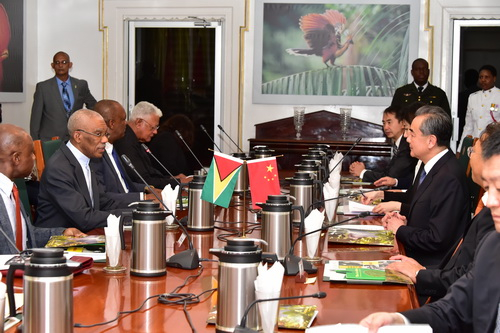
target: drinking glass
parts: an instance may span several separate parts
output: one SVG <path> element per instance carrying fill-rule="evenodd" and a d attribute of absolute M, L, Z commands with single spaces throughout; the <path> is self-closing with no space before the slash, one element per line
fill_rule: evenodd
<path fill-rule="evenodd" d="M 352 108 L 350 107 L 343 107 L 345 108 L 340 108 L 340 124 L 342 136 L 344 138 L 346 137 L 348 132 L 350 128 L 351 116 Z"/>
<path fill-rule="evenodd" d="M 304 124 L 304 119 L 305 107 L 294 107 L 294 124 L 296 132 L 296 139 L 299 140 L 301 139 L 301 135 L 302 127 Z"/>

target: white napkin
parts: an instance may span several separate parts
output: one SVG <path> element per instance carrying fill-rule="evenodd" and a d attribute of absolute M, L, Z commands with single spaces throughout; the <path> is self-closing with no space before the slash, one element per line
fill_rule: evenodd
<path fill-rule="evenodd" d="M 275 262 L 271 268 L 267 270 L 267 264 L 260 264 L 258 267 L 258 275 L 255 281 L 256 299 L 276 298 L 280 296 L 284 273 L 284 268 L 281 263 Z M 271 301 L 267 302 L 262 302 L 258 304 L 262 327 L 264 333 L 273 333 L 275 325 L 277 321 L 278 309 L 279 301 Z"/>
<path fill-rule="evenodd" d="M 325 183 L 323 186 L 323 196 L 325 201 L 324 203 L 326 213 L 327 221 L 330 222 L 334 219 L 336 209 L 338 201 L 338 199 L 330 200 L 328 200 L 337 197 L 338 197 L 338 188 L 337 190 L 337 194 L 335 194 L 335 189 L 333 189 L 329 183 Z"/>
<path fill-rule="evenodd" d="M 107 219 L 107 227 L 104 227 L 105 236 L 106 240 L 105 245 L 105 249 L 107 256 L 109 260 L 109 264 L 111 267 L 115 267 L 119 265 L 120 254 L 121 250 L 121 244 L 119 228 L 119 218 L 111 213 Z"/>
<path fill-rule="evenodd" d="M 168 209 L 172 211 L 172 215 L 167 216 L 166 219 L 167 224 L 170 225 L 174 222 L 174 218 L 176 210 L 176 207 L 179 190 L 179 185 L 177 185 L 173 190 L 170 184 L 167 184 L 164 188 L 161 193 L 163 202 L 167 205 Z"/>
<path fill-rule="evenodd" d="M 329 171 L 332 171 L 330 172 L 328 181 L 332 187 L 334 187 L 338 185 L 336 184 L 340 184 L 340 175 L 342 167 L 342 163 L 338 162 L 343 158 L 343 154 L 337 151 L 332 159 L 330 159 L 329 166 Z"/>
<path fill-rule="evenodd" d="M 344 214 L 349 213 L 353 214 L 357 214 L 363 212 L 372 212 L 372 211 L 375 206 L 373 205 L 366 205 L 355 201 L 349 200 L 349 212 L 344 212 Z"/>
<path fill-rule="evenodd" d="M 305 233 L 311 232 L 318 229 L 322 227 L 322 224 L 324 220 L 324 211 L 319 213 L 319 209 L 315 209 L 305 218 L 304 225 L 304 229 Z M 321 230 L 310 235 L 305 236 L 307 247 L 307 252 L 308 258 L 314 258 L 314 256 L 318 247 Z"/>

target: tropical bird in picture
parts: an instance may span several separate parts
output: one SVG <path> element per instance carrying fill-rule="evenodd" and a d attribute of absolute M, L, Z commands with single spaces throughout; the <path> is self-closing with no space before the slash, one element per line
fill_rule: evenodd
<path fill-rule="evenodd" d="M 346 22 L 345 16 L 336 10 L 327 10 L 322 14 L 312 13 L 301 17 L 299 22 L 301 30 L 304 32 L 304 37 L 310 49 L 291 48 L 286 50 L 288 53 L 293 55 L 308 56 L 312 55 L 321 56 L 324 64 L 328 67 L 328 62 L 333 66 L 336 59 L 344 54 L 353 42 L 351 34 L 343 45 L 341 42 L 341 35 L 344 30 Z"/>

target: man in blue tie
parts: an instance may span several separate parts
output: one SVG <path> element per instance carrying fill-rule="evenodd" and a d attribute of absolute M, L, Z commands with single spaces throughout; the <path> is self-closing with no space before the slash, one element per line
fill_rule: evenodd
<path fill-rule="evenodd" d="M 500 286 L 498 279 L 500 272 L 500 261 L 498 255 L 500 249 L 500 132 L 495 132 L 483 144 L 482 157 L 483 155 L 484 165 L 482 173 L 483 185 L 488 194 L 487 205 L 491 212 L 495 226 L 495 230 L 486 235 L 476 251 L 473 268 L 452 285 L 444 298 L 415 310 L 406 311 L 402 313 L 387 313 L 381 312 L 372 314 L 362 320 L 360 324 L 369 328 L 369 333 L 374 333 L 382 326 L 395 324 L 416 323 L 428 323 L 432 328 L 434 332 L 470 332 L 479 333 L 500 331 Z"/>
<path fill-rule="evenodd" d="M 69 139 L 67 128 L 67 122 L 72 113 L 77 110 L 82 109 L 84 105 L 91 110 L 97 102 L 89 90 L 87 81 L 78 79 L 69 75 L 69 71 L 73 65 L 68 54 L 64 52 L 60 51 L 55 54 L 51 65 L 56 75 L 52 78 L 37 84 L 33 102 L 30 124 L 30 134 L 34 140 L 40 139 L 45 142 L 53 137 L 57 136 L 63 140 Z"/>

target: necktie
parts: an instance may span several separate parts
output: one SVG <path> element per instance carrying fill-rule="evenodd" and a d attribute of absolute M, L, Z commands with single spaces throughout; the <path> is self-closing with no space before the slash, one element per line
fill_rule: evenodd
<path fill-rule="evenodd" d="M 423 169 L 421 175 L 420 173 L 419 183 L 418 183 L 420 187 L 421 184 L 424 180 L 426 176 L 426 172 L 425 169 Z"/>
<path fill-rule="evenodd" d="M 19 192 L 17 186 L 14 184 L 12 191 L 13 196 L 15 201 L 16 211 L 16 242 L 16 246 L 21 252 L 23 249 L 23 238 L 22 225 L 21 212 L 20 201 Z"/>
<path fill-rule="evenodd" d="M 418 93 L 421 94 L 423 92 L 424 88 L 421 86 L 420 86 L 416 89 L 418 89 Z"/>
<path fill-rule="evenodd" d="M 394 143 L 393 142 L 392 149 L 392 157 L 396 156 L 396 155 L 398 151 L 398 146 Z"/>
<path fill-rule="evenodd" d="M 71 103 L 69 94 L 67 88 L 67 82 L 63 82 L 61 83 L 62 87 L 62 93 L 63 103 L 66 110 L 67 116 L 68 118 L 70 115 L 71 107 Z"/>
<path fill-rule="evenodd" d="M 127 190 L 131 190 L 130 189 L 129 183 L 128 185 L 125 175 L 125 172 L 121 163 L 120 160 L 119 156 L 115 149 L 113 147 L 112 154 L 112 155 L 115 161 L 117 167 L 120 173 L 120 175 L 124 183 L 127 188 Z"/>
<path fill-rule="evenodd" d="M 90 196 L 91 201 L 92 203 L 92 207 L 94 207 L 93 195 L 92 186 L 91 175 L 91 171 L 89 165 L 90 164 L 87 164 L 84 169 L 84 171 L 86 174 L 86 180 Z"/>

